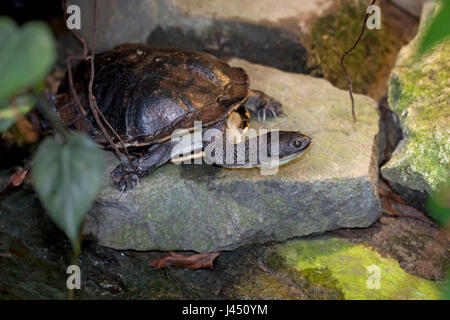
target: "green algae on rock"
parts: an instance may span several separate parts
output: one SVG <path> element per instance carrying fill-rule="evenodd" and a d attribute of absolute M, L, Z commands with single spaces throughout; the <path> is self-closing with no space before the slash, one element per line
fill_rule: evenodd
<path fill-rule="evenodd" d="M 435 283 L 406 273 L 393 258 L 381 256 L 376 250 L 361 244 L 353 244 L 341 238 L 330 237 L 306 240 L 291 241 L 280 245 L 275 249 L 286 268 L 296 270 L 312 283 L 313 287 L 323 286 L 326 293 L 332 290 L 340 292 L 344 299 L 438 299 L 439 291 Z M 371 280 L 375 280 L 379 271 L 379 286 Z"/>
<path fill-rule="evenodd" d="M 418 35 L 411 43 L 403 48 L 400 53 L 389 82 L 389 94 L 388 98 L 391 108 L 397 113 L 404 136 L 389 162 L 381 170 L 383 177 L 387 179 L 396 190 L 407 197 L 409 192 L 416 191 L 425 194 L 430 194 L 446 183 L 450 182 L 450 132 L 449 128 L 450 118 L 450 38 L 434 47 L 420 58 L 417 53 L 420 38 L 438 8 L 436 2 L 425 3 Z"/>
<path fill-rule="evenodd" d="M 321 74 L 336 86 L 343 89 L 347 89 L 347 82 L 340 65 L 340 56 L 353 45 L 359 35 L 367 6 L 367 1 L 356 1 L 350 0 L 341 2 L 339 9 L 328 15 L 318 19 L 313 26 L 309 42 L 311 53 L 320 68 L 314 72 Z M 396 45 L 400 40 L 395 33 L 390 32 L 383 19 L 381 30 L 367 30 L 359 44 L 345 59 L 345 64 L 351 76 L 354 90 L 360 93 L 369 93 L 374 83 L 388 60 L 394 56 L 397 50 Z"/>

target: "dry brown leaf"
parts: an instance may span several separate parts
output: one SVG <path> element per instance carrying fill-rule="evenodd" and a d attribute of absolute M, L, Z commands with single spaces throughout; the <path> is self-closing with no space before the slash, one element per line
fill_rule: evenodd
<path fill-rule="evenodd" d="M 6 196 L 8 194 L 17 187 L 21 185 L 25 179 L 29 171 L 29 169 L 25 169 L 23 170 L 19 170 L 10 176 L 10 182 L 1 190 L 0 191 L 0 197 Z"/>
<path fill-rule="evenodd" d="M 52 73 L 46 76 L 45 79 L 46 86 L 48 87 L 53 94 L 56 94 L 60 83 L 61 81 L 64 77 L 64 72 L 60 71 L 61 70 L 57 70 Z"/>
<path fill-rule="evenodd" d="M 150 264 L 150 267 L 154 268 L 159 269 L 172 266 L 175 267 L 191 269 L 214 269 L 213 263 L 216 258 L 222 253 L 220 252 L 211 253 L 195 254 L 190 256 L 186 256 L 182 254 L 170 251 L 162 256 L 164 257 L 154 259 Z"/>
<path fill-rule="evenodd" d="M 34 143 L 38 141 L 40 136 L 39 133 L 33 126 L 25 117 L 21 116 L 17 119 L 16 125 L 24 139 L 29 143 Z"/>
<path fill-rule="evenodd" d="M 29 171 L 28 169 L 24 169 L 26 170 L 19 171 L 11 175 L 10 179 L 11 183 L 14 187 L 20 186 L 23 182 L 27 175 Z"/>
<path fill-rule="evenodd" d="M 388 190 L 384 190 L 380 185 L 379 192 L 380 196 L 397 202 L 403 204 L 408 205 L 408 203 L 404 200 L 399 197 L 390 191 Z"/>

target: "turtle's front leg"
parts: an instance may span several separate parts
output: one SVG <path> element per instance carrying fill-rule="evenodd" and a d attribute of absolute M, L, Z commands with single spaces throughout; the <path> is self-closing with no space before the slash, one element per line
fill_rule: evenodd
<path fill-rule="evenodd" d="M 143 156 L 122 162 L 110 174 L 116 187 L 121 191 L 125 191 L 133 188 L 138 183 L 138 179 L 147 175 L 166 163 L 170 161 L 173 144 L 170 140 L 164 143 L 151 145 L 147 152 Z"/>
<path fill-rule="evenodd" d="M 281 107 L 281 103 L 261 91 L 255 90 L 250 90 L 248 98 L 244 105 L 249 109 L 254 112 L 258 115 L 258 121 L 265 123 L 266 117 L 271 117 L 275 118 L 281 114 L 282 114 Z"/>

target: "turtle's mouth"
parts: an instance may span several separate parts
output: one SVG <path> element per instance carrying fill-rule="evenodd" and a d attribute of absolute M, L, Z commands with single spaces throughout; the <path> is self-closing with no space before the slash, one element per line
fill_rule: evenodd
<path fill-rule="evenodd" d="M 302 151 L 291 154 L 288 155 L 283 157 L 277 158 L 272 158 L 269 163 L 266 163 L 259 166 L 259 167 L 268 168 L 272 168 L 284 165 L 300 157 L 306 150 L 302 150 Z"/>
<path fill-rule="evenodd" d="M 301 151 L 293 154 L 288 155 L 279 159 L 279 164 L 280 166 L 290 162 L 300 157 L 306 150 L 307 149 L 305 149 Z"/>

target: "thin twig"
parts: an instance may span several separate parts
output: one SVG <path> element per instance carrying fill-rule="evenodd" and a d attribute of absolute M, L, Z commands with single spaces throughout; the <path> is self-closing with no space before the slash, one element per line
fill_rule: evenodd
<path fill-rule="evenodd" d="M 425 223 L 430 225 L 434 227 L 438 227 L 434 222 L 422 217 L 418 216 L 411 215 L 406 213 L 401 213 L 394 209 L 392 205 L 391 201 L 395 201 L 403 205 L 409 206 L 409 204 L 405 201 L 401 199 L 394 195 L 386 193 L 380 188 L 380 196 L 384 199 L 382 208 L 382 212 L 388 216 L 388 217 L 401 218 L 407 218 L 417 220 Z"/>
<path fill-rule="evenodd" d="M 127 149 L 125 146 L 124 142 L 106 118 L 99 108 L 95 97 L 93 93 L 93 84 L 95 72 L 94 59 L 95 61 L 96 37 L 97 32 L 96 23 L 96 14 L 97 2 L 98 1 L 94 0 L 93 20 L 93 40 L 92 44 L 90 61 L 91 71 L 88 90 L 89 94 L 89 101 L 90 107 L 95 119 L 97 124 L 101 130 L 103 134 L 110 144 L 114 149 L 120 160 L 120 151 L 103 125 L 98 115 L 100 114 L 101 117 L 107 126 L 116 137 L 121 145 L 133 169 L 136 171 L 130 157 Z"/>
<path fill-rule="evenodd" d="M 114 149 L 120 159 L 120 153 L 117 147 L 113 142 L 112 138 L 106 130 L 98 115 L 99 111 L 101 112 L 98 107 L 96 99 L 93 93 L 93 84 L 95 72 L 94 61 L 95 57 L 96 41 L 96 7 L 98 1 L 94 0 L 94 4 L 93 17 L 94 20 L 93 25 L 93 40 L 91 49 L 90 66 L 91 71 L 88 89 L 89 97 L 89 105 L 97 124 L 105 137 L 109 143 Z"/>
<path fill-rule="evenodd" d="M 345 56 L 354 50 L 361 39 L 364 33 L 369 14 L 369 13 L 366 12 L 365 18 L 362 27 L 361 31 L 358 38 L 352 47 L 345 52 L 341 57 L 340 62 L 342 68 L 345 74 L 347 81 L 348 88 L 352 106 L 352 113 L 353 119 L 356 123 L 357 120 L 355 112 L 354 102 L 354 98 L 353 96 L 351 79 L 346 68 L 344 64 L 344 60 Z M 371 4 L 369 5 L 371 6 L 375 4 L 376 0 L 372 0 Z"/>
<path fill-rule="evenodd" d="M 387 209 L 382 209 L 383 214 L 384 213 L 386 217 L 391 218 L 396 218 L 396 219 L 400 218 L 416 220 L 429 225 L 430 226 L 435 228 L 439 228 L 439 225 L 438 225 L 432 221 L 421 217 L 415 216 L 408 214 L 400 214 L 396 211 L 394 209 L 394 211 Z"/>
<path fill-rule="evenodd" d="M 94 61 L 95 57 L 96 37 L 97 30 L 96 29 L 96 9 L 97 5 L 96 0 L 94 0 L 93 37 L 90 60 L 91 71 L 88 90 L 89 102 L 89 106 L 95 119 L 97 124 L 105 138 L 114 150 L 119 159 L 121 158 L 119 149 L 113 141 L 111 136 L 107 131 L 101 120 L 103 121 L 119 142 L 132 166 L 131 159 L 127 150 L 124 142 L 111 125 L 99 108 L 92 90 L 95 73 Z M 73 97 L 79 108 L 81 113 L 85 116 L 88 115 L 84 107 L 83 107 L 75 89 L 74 89 L 72 69 L 71 68 L 71 60 L 78 59 L 87 59 L 88 51 L 87 41 L 76 31 L 72 29 L 72 33 L 83 43 L 83 56 L 69 56 L 67 59 L 68 76 L 70 89 Z M 64 19 L 67 20 L 66 5 L 66 1 L 62 0 L 62 4 L 64 13 Z"/>
<path fill-rule="evenodd" d="M 65 141 L 70 134 L 69 130 L 67 128 L 52 110 L 51 103 L 53 104 L 52 96 L 48 88 L 45 88 L 41 97 L 35 107 L 42 113 L 45 118 L 50 121 L 54 128 L 61 133 Z"/>
<path fill-rule="evenodd" d="M 83 46 L 83 56 L 77 56 L 71 55 L 67 57 L 66 61 L 68 73 L 69 86 L 72 94 L 72 96 L 76 103 L 81 113 L 85 116 L 88 115 L 84 107 L 83 107 L 76 91 L 74 88 L 72 71 L 71 64 L 71 60 L 83 60 L 87 58 L 88 51 L 88 47 L 85 39 L 74 30 L 71 30 L 74 35 L 76 36 Z M 62 0 L 61 4 L 63 9 L 64 17 L 64 21 L 67 21 L 66 0 Z"/>

